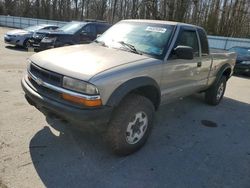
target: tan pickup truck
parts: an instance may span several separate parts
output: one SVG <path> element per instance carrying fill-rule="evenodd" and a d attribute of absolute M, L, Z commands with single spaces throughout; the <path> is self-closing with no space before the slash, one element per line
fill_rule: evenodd
<path fill-rule="evenodd" d="M 235 53 L 224 53 L 210 54 L 206 33 L 203 28 L 188 24 L 164 21 L 146 20 L 123 20 L 113 26 L 102 35 L 94 43 L 83 45 L 78 45 L 49 50 L 38 53 L 29 58 L 29 62 L 27 74 L 21 81 L 26 98 L 30 104 L 36 106 L 39 110 L 52 112 L 71 122 L 84 126 L 94 126 L 105 127 L 107 140 L 112 150 L 118 155 L 127 155 L 139 149 L 145 143 L 153 125 L 155 112 L 161 104 L 165 104 L 175 99 L 199 92 L 205 92 L 205 99 L 208 104 L 217 105 L 222 100 L 226 86 L 227 81 L 233 73 L 236 57 Z"/>

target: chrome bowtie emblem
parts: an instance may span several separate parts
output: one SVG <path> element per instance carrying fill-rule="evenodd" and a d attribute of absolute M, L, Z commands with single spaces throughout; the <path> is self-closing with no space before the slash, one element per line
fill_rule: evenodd
<path fill-rule="evenodd" d="M 43 82 L 39 77 L 38 79 L 37 77 L 36 82 L 38 85 L 42 85 L 43 83 Z"/>

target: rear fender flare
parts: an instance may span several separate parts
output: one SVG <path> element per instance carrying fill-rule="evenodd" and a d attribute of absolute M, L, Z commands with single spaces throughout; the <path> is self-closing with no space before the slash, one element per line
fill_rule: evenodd
<path fill-rule="evenodd" d="M 227 63 L 223 65 L 217 73 L 216 78 L 214 82 L 214 84 L 217 84 L 220 80 L 224 73 L 227 69 L 230 69 L 232 73 L 232 66 L 231 68 L 230 64 Z M 231 75 L 230 73 L 229 78 Z"/>

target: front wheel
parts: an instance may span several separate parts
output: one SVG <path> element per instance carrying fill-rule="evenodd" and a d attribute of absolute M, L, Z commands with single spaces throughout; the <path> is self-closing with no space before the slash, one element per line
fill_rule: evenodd
<path fill-rule="evenodd" d="M 151 101 L 143 96 L 133 94 L 128 96 L 124 99 L 116 110 L 108 128 L 106 137 L 109 144 L 112 150 L 115 154 L 122 155 L 127 155 L 132 153 L 136 151 L 142 147 L 146 141 L 153 125 L 154 113 L 154 107 Z"/>
<path fill-rule="evenodd" d="M 227 80 L 225 76 L 222 76 L 220 80 L 215 84 L 208 89 L 205 94 L 205 99 L 208 104 L 213 105 L 218 105 L 222 99 L 223 98 L 226 87 L 226 84 Z"/>

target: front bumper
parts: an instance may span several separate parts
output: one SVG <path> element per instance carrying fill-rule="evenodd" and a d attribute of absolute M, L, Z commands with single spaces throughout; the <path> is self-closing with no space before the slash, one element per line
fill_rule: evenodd
<path fill-rule="evenodd" d="M 45 50 L 50 49 L 56 47 L 55 44 L 55 42 L 45 42 L 41 41 L 39 44 L 39 46 L 37 46 L 37 49 L 40 50 Z"/>
<path fill-rule="evenodd" d="M 99 108 L 88 108 L 84 109 L 75 107 L 65 104 L 59 102 L 48 97 L 43 96 L 31 88 L 27 82 L 25 77 L 24 77 L 21 82 L 22 87 L 25 93 L 25 96 L 28 101 L 31 105 L 33 105 L 42 112 L 44 112 L 44 111 L 53 113 L 64 119 L 82 126 L 84 125 L 89 126 L 87 125 L 94 126 L 107 125 L 110 119 L 113 107 L 103 106 Z"/>
<path fill-rule="evenodd" d="M 16 38 L 9 37 L 5 36 L 4 38 L 4 42 L 7 44 L 16 45 L 18 44 L 20 40 L 19 40 Z"/>
<path fill-rule="evenodd" d="M 42 39 L 35 38 L 31 38 L 30 40 L 29 38 L 29 41 L 31 45 L 31 47 L 35 49 L 39 49 L 40 47 L 40 43 Z"/>
<path fill-rule="evenodd" d="M 22 36 L 17 35 L 19 36 L 6 35 L 8 34 L 4 35 L 4 40 L 6 44 L 16 45 L 21 46 L 23 46 L 25 40 L 29 38 L 30 37 L 26 35 Z"/>

